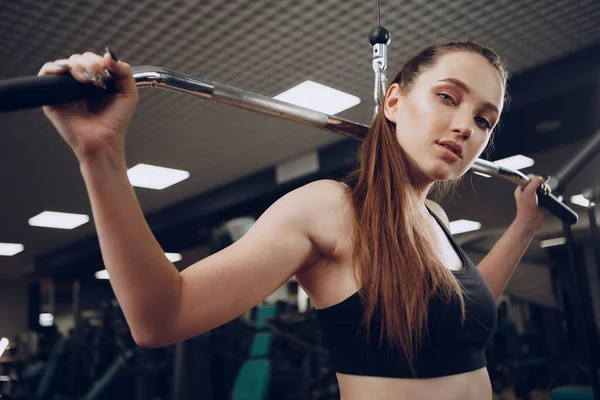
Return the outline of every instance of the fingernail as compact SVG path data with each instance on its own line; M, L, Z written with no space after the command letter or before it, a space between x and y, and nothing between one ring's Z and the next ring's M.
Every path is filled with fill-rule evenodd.
M83 72L81 73L84 78L88 80L92 80L91 76L85 71L81 71Z
M117 57L113 51L107 46L105 48L106 52L108 52L114 61L117 62L119 61Z
M109 70L105 69L104 70L104 74L106 77L106 79L111 80L115 79L115 77Z

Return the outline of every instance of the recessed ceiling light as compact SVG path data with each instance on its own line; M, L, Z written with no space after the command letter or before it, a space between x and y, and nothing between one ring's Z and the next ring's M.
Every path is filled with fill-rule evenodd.
M327 86L308 80L274 97L275 99L307 108L327 114L334 115L361 103L360 98Z
M580 195L572 196L570 200L573 204L575 204L584 207L589 207L590 201L583 196L583 194L578 194Z
M8 346L9 342L9 341L7 338L3 337L0 340L0 358Z
M90 220L89 216L81 214L67 213L59 212L45 211L29 219L28 223L32 226L65 229L73 229L86 223Z
M177 253L164 253L171 262L176 262L181 260L182 258L181 254Z
M506 168L517 170L523 169L534 165L535 164L534 160L528 157L521 155L516 155L509 157L494 161L494 163Z
M11 243L0 243L0 256L12 256L19 253L24 250L24 246L23 244Z
M559 238L557 238L544 240L540 241L540 247L543 248L551 247L561 245L566 243L566 239L563 237Z
M102 270L95 272L95 278L98 279L109 279L109 275L107 270L105 269L103 270Z
M176 262L181 260L182 258L181 254L177 253L165 253L166 257L172 262ZM109 275L107 270L106 269L95 272L95 278L98 279L109 279Z
M138 164L127 171L130 182L133 186L159 190L164 189L188 178L191 174L187 171L174 169L150 165L144 164Z
M451 234L458 234L473 231L479 230L481 227L481 223L473 221L463 219L459 220L450 222L450 230Z

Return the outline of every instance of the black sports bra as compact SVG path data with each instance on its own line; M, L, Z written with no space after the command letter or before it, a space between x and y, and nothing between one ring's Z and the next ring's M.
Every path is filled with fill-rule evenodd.
M380 329L378 321L374 318L371 323L370 341L367 341L365 329L361 325L363 310L359 294L354 294L340 303L324 309L317 309L316 313L322 329L325 345L330 352L333 366L336 372L353 375L407 378L430 378L458 374L478 369L486 366L485 347L496 329L497 311L495 299L489 286L476 267L453 239L450 233L436 215L428 209L446 234L450 242L463 261L463 269L451 272L462 283L466 309L466 319L461 330L460 306L457 301L446 305L436 296L429 301L428 331L420 351L420 357L415 361L416 376L413 376L402 354L389 349L385 343L378 349Z

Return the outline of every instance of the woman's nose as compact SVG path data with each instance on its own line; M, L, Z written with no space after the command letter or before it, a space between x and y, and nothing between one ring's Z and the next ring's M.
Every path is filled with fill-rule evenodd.
M471 136L473 131L472 127L465 125L461 125L463 126L455 126L453 130L455 132L460 135L463 140L468 140Z
M461 116L457 116L453 122L452 130L460 135L464 140L468 140L471 136L473 132L473 127L474 121L469 116L469 118Z

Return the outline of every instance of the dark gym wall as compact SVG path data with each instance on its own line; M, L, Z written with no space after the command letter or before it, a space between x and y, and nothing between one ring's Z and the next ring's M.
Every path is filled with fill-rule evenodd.
M592 245L584 246L583 255L587 269L588 281L590 284L590 294L594 311L595 320L597 329L600 330L600 278L598 275L598 270L600 266L595 265L600 262L594 258L594 249Z
M0 337L5 337L12 341L14 336L27 330L28 283L22 279L20 280L4 280L0 281L0 305L1 309L0 316Z

